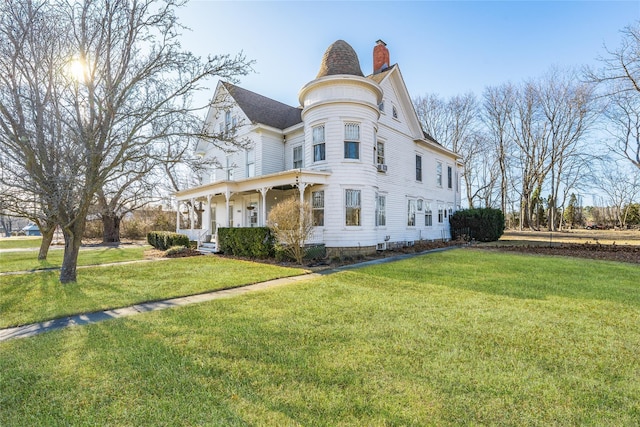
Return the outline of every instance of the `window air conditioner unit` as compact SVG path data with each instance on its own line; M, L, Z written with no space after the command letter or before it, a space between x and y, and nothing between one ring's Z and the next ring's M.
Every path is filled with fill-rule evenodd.
M385 172L386 174L387 169L387 165L385 164L378 164L377 166L377 170L380 172Z

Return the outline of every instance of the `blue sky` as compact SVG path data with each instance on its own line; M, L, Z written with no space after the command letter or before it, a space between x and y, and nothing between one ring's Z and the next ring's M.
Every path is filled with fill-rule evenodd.
M392 63L398 63L412 97L432 93L447 97L468 92L480 96L485 86L509 82L516 83L541 76L552 66L579 67L585 64L596 64L595 58L604 53L603 44L615 49L620 43L620 30L640 18L640 1L414 1L410 2L362 1L292 1L286 2L264 1L255 2L191 0L179 13L180 22L193 30L183 35L183 47L199 55L245 52L248 58L255 60L255 73L241 78L241 86L290 105L298 106L298 90L316 76L323 53L330 44L339 39L347 41L357 53L365 76L372 72L372 51L376 40L381 39L387 43Z

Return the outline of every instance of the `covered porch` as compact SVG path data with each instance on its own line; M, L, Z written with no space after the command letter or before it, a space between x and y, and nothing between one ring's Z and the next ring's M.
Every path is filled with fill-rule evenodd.
M217 247L217 228L222 227L255 227L266 226L269 210L280 201L290 197L299 197L301 201L308 200L312 187L326 184L331 172L295 169L274 174L234 181L221 181L188 189L175 194L178 205L176 222L177 232L189 236L190 240L198 242L198 246L210 242ZM321 230L316 230L309 243L321 243L323 238Z

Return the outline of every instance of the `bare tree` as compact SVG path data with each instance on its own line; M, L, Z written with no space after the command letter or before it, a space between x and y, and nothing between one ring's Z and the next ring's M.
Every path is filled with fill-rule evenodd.
M541 119L549 130L546 134L547 138L548 163L546 167L550 179L549 218L548 225L550 230L555 231L560 217L557 213L559 192L568 164L574 161L580 161L586 151L586 147L582 144L589 128L594 121L596 115L592 107L593 101L593 89L591 85L583 83L577 83L577 76L571 72L562 72L553 68L550 73L543 77L536 85L537 97L542 113Z
M511 134L516 147L516 156L514 164L514 168L518 170L519 186L514 182L514 186L520 197L520 229L526 228L537 229L537 223L533 221L540 192L546 178L545 167L548 156L548 148L545 143L549 130L540 119L541 114L534 84L530 82L524 84L516 90L514 101L508 120Z
M611 147L613 151L627 159L640 170L640 94L632 92L622 92L610 95L608 105L605 111L606 122L605 123L605 130L611 137Z
M66 242L60 277L62 283L75 281L77 259L86 218L97 193L124 171L135 170L149 158L157 158L162 151L157 149L167 138L199 136L214 139L203 128L196 115L197 109L190 107L190 97L208 77L215 76L226 78L246 73L250 64L243 56L213 56L204 61L181 49L179 37L180 28L174 10L185 3L180 0L145 0L135 1L87 0L83 2L21 0L9 0L0 6L8 43L2 42L1 75L6 86L0 101L4 149L17 171L21 168L37 183L33 191L51 204L55 220L61 227ZM80 72L75 79L69 78L68 71L71 64ZM32 9L38 11L35 17L26 13ZM166 133L155 133L159 126Z
M598 182L600 190L607 195L606 204L612 208L612 216L618 226L622 228L626 227L626 223L630 208L637 199L640 194L640 175L618 163L613 163L614 168L609 161L606 165L603 165L603 171L598 176Z
M0 180L7 190L3 197L8 210L19 216L27 217L39 226L43 236L38 258L45 259L58 221L58 209L61 196L68 195L66 178L76 174L65 151L72 151L59 113L61 100L60 95L66 83L61 73L65 68L69 56L64 44L64 31L56 24L62 20L61 14L50 3L43 1L30 1L22 2L13 0L4 2L0 5L0 164L1 171Z
M599 69L587 69L586 74L588 80L598 83L602 91L603 96L610 101L607 117L611 120L607 129L613 137L615 151L633 163L636 167L640 169L640 125L639 121L640 107L640 21L636 21L621 31L622 37L620 46L613 51L605 46L605 54L599 58L603 66Z
M441 99L438 95L428 94L424 96L415 98L413 102L419 119L424 130L443 145L460 155L465 166L462 176L464 182L469 206L473 207L479 193L486 188L487 183L480 183L474 174L478 169L478 154L487 148L482 144L487 140L479 134L479 106L475 95L471 93L467 94L453 97L447 101ZM478 188L473 187L477 184Z
M509 117L511 117L514 100L514 87L510 84L506 84L498 87L487 87L484 92L483 115L483 121L488 130L489 137L493 142L499 173L499 179L500 207L504 214L507 212L508 198L509 189L510 161L513 155L513 140L509 133Z
M311 208L309 204L296 198L289 198L280 202L271 209L269 214L268 223L274 234L277 240L282 246L285 252L294 258L298 264L302 264L304 255L304 245L310 236L313 230L313 225Z

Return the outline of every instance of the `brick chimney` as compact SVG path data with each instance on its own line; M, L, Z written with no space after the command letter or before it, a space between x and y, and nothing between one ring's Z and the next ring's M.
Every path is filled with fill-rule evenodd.
M378 39L373 51L373 73L375 74L379 73L384 70L390 66L389 52L384 41Z

